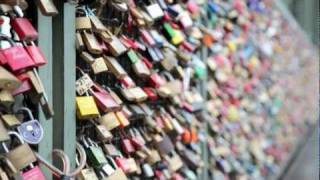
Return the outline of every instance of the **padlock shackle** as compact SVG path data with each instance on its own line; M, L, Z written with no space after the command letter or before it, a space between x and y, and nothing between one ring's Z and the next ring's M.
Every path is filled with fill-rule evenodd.
M53 154L55 154L59 156L65 164L64 170L62 171L47 161L40 155L37 153L35 153L37 160L50 170L54 175L60 178L63 176L72 177L74 177L78 175L85 166L86 165L87 157L84 148L78 143L76 143L76 149L79 153L80 157L80 161L79 165L75 170L71 172L70 169L70 161L68 156L61 150L57 149L53 150Z
M30 109L25 107L21 107L23 108L19 108L17 112L22 111L28 112L27 113L28 115L31 120L35 120L33 115Z
M65 172L65 174L70 171L70 160L68 156L64 153L65 152L59 149L53 149L52 154L52 156L56 156L60 158L62 162L63 165L62 170L64 174Z

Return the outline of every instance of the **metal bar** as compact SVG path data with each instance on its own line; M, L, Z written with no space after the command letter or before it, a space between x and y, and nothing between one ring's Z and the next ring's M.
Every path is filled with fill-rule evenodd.
M205 121L203 132L202 132L204 136L204 141L201 142L202 157L204 164L201 176L201 179L206 180L210 179L209 178L208 169L209 171L209 160L207 144L206 139L207 141L208 131L208 124L205 120L204 123ZM207 101L208 100L207 93L208 73L206 69L206 73L205 76L200 82L200 91L204 101ZM207 64L208 50L208 48L204 46L202 46L200 50L200 57L203 63ZM205 26L209 25L208 24L208 20L206 16L206 13L204 13L203 17L201 20L201 24L203 24ZM203 111L207 112L207 110L206 106L205 106ZM203 8L207 8L205 4Z
M75 78L76 55L74 43L75 41L75 5L70 4L60 0L56 0L55 3L59 11L59 14L53 18L53 55L54 59L53 66L54 73L53 77L54 93L54 107L55 115L53 124L54 130L53 142L55 148L63 149L70 159L72 167L75 167L76 136L75 105Z
M38 44L45 56L48 62L45 66L39 69L39 75L41 78L48 97L49 103L52 103L52 46L52 18L44 16L38 11L37 22L38 20L38 31L39 35ZM39 114L39 120L45 131L43 139L38 147L38 151L40 155L50 162L51 162L51 152L53 145L53 139L52 141L53 133L53 126L52 119L47 120L44 115L40 109ZM41 168L48 180L52 179L52 174L45 168Z

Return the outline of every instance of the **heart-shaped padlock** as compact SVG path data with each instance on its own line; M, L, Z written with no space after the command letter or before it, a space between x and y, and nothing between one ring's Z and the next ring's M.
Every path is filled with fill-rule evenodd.
M40 142L43 138L44 131L42 126L39 121L35 120L29 108L21 108L17 111L23 111L27 112L28 116L29 116L29 120L22 123L21 124L21 125L17 127L17 129L20 135L22 136L23 140L29 144L39 144Z

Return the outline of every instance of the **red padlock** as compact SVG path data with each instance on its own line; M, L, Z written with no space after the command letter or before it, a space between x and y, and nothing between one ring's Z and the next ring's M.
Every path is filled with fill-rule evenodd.
M5 49L1 49L0 52L2 54L3 62L4 60L6 61L1 63L5 64L9 64L8 65L12 71L16 72L27 68L34 67L35 65L34 61L31 58L24 48L25 47L15 45L14 41L7 36L3 35L0 35L0 40L4 40L9 42L11 46L11 47Z
M143 91L147 94L149 100L154 101L158 99L158 97L154 89L149 87L143 87Z
M31 45L29 45L25 46L25 48L28 53L34 62L34 65L38 67L46 64L47 62L47 61L45 57L40 48L35 45L34 42L31 42Z
M10 22L13 29L18 35L21 41L25 41L28 42L37 40L38 36L38 33L33 26L30 21L26 18L20 17L16 17L18 18L11 19L11 21Z
M125 76L124 78L120 79L120 82L127 88L135 87L135 83L134 82L129 76Z
M154 73L150 75L149 78L149 82L150 86L157 88L158 88L166 83L166 82L158 73Z

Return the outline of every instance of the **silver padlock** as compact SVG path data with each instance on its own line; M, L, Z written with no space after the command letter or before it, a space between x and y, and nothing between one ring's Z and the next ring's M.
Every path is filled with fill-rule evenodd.
M18 112L24 111L27 112L28 116L28 121L26 121L20 124L17 128L18 131L21 136L22 136L23 140L29 144L39 144L42 139L43 139L44 131L42 126L39 121L35 120L30 109L24 107L19 109L18 108Z
M3 22L0 27L0 33L5 35L11 38L12 38L11 31L10 33L11 28L10 21L10 17L2 15L1 17L0 15L0 20L1 18ZM0 43L0 47L3 49L5 49L11 47L10 43L6 41L1 41Z
M154 176L154 172L150 164L146 163L145 162L142 166L142 170L144 175L146 178L150 178Z

